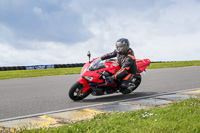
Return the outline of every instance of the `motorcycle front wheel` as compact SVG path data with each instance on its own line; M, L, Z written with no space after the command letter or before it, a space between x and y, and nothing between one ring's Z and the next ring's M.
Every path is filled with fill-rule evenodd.
M84 86L80 83L78 82L79 81L75 82L72 86L69 91L69 95L70 99L74 100L75 101L81 100L85 98L91 93L91 89L84 93L82 93L82 91L84 88Z

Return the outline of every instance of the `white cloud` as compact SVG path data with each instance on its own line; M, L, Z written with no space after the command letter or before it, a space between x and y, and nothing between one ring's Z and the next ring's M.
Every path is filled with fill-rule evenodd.
M13 36L14 36L12 31L7 27L0 23L0 42L3 42L12 40Z
M195 1L191 1L189 4L188 1L183 1L179 2L175 3L167 6L163 8L158 7L162 4L157 3L153 6L150 9L138 12L130 9L130 5L125 11L123 10L118 10L115 8L105 12L106 8L102 12L107 16L100 20L94 15L96 11L83 14L83 19L86 25L91 32L95 35L96 39L98 38L103 44L104 51L108 52L114 44L114 43L118 38L125 37L129 39L131 43L131 45L135 51L136 57L141 58L149 58L153 60L186 60L199 59L198 54L195 49L199 49L199 37L198 37L200 29L199 28L199 17L198 12L200 12L200 5L196 4ZM190 53L191 56L185 53ZM76 9L82 10L76 7Z
M33 11L36 15L38 14L39 15L43 14L43 13L42 9L38 7L35 7L34 6Z
M86 55L88 50L90 50L93 58L100 56L108 52L112 52L115 48L115 41L123 37L128 38L135 52L136 58L149 58L153 61L188 60L197 60L200 56L199 50L200 50L199 40L200 32L200 3L194 0L184 0L180 1L174 0L151 0L153 1L143 0L139 1L135 0L128 0L123 2L114 0L102 0L98 1L88 0L80 1L76 0L65 2L67 1L60 1L52 0L45 3L39 1L35 2L22 1L18 3L13 3L8 13L7 11L5 3L0 10L0 58L0 66L11 65L51 64L57 64L85 62L89 60ZM6 19L5 14L9 15Z
M13 66L18 65L31 65L50 64L59 64L78 63L83 63L87 61L88 61L88 59L86 55L88 46L84 46L84 44L79 44L78 46L66 45L60 43L50 42L31 42L32 47L35 47L35 50L22 49L18 49L14 48L7 44L0 43L0 48L1 46L0 53L1 60L0 62L0 66L8 66L8 64Z

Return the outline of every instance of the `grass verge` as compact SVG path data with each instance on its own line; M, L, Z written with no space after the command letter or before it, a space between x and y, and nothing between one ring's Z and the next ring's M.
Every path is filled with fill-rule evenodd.
M80 67L76 67L74 68L67 68L51 69L45 69L29 70L23 70L7 71L0 71L0 80L3 79L7 79L22 78L35 77L48 76L63 75L76 74L80 74L82 68Z
M135 132L140 133L146 132L145 133L151 132L150 133L154 132L158 133L162 132L167 133L178 132L183 133L181 132L188 133L200 133L200 119L199 115L200 109L200 98L192 98L187 100L173 103L161 106L148 109L145 109L134 111L123 113L118 112L114 112L110 114L101 114L97 116L90 120L81 121L74 124L64 126L56 128L48 128L46 127L38 129L26 130L26 128L22 128L18 132L27 132L33 133L37 132L44 133L48 132L49 133L106 133L131 133Z
M50 76L61 75L76 74L80 74L82 68L80 67L77 67L73 68L66 68L50 69L32 70L24 70L6 71L0 71L0 80L2 79L6 79L23 78L33 77ZM147 69L167 68L178 67L196 66L200 66L200 60L198 61L187 61L175 62L157 63L151 63L150 66L147 67Z
M157 63L151 63L149 67L147 68L150 69L165 68L168 68L181 67L196 66L200 66L200 60L198 61L185 61L175 62L171 62Z

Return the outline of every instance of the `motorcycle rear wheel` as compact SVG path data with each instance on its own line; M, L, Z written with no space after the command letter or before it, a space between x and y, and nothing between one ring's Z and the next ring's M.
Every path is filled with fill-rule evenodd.
M84 88L84 87L81 83L80 84L77 80L72 86L69 91L69 95L70 99L74 100L75 101L81 100L85 98L91 93L91 89L84 93L82 93L82 91Z

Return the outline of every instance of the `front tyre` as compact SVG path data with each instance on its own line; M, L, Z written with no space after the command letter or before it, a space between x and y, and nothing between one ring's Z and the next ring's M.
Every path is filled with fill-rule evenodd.
M82 91L84 88L84 87L81 83L80 84L77 80L72 86L69 91L69 95L70 99L74 100L75 101L81 100L88 96L91 92L91 89L84 93L82 93Z

